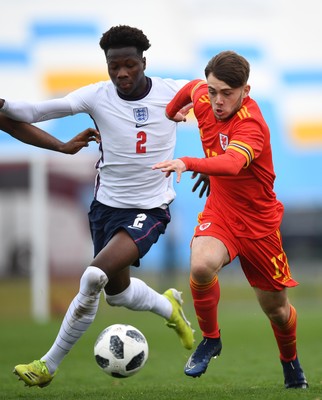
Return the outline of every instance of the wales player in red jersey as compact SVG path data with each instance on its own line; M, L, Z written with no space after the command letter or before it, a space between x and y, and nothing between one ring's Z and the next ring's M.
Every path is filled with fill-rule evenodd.
M200 133L205 158L184 157L174 160L158 163L153 168L162 170L167 177L173 172L177 172L177 183L184 171L192 171L210 175L210 192L203 211L200 215L191 246L191 265L190 286L197 318L202 333L203 339L189 359L184 370L187 376L198 377L205 372L212 357L218 356L222 348L217 312L220 295L218 272L238 256L243 270L250 284L254 289L261 308L268 317L276 339L284 374L284 383L286 388L307 388L308 384L297 355L296 338L297 315L287 296L287 288L298 285L291 275L286 255L283 249L280 228L283 212L283 205L276 197L274 190L275 175L273 165L269 129L256 102L249 97L250 87L248 83L250 68L246 59L232 51L224 51L212 58L205 69L206 81L194 80L183 87L169 104L166 110L168 118L178 121L186 120L184 114L175 114L184 106L192 102Z

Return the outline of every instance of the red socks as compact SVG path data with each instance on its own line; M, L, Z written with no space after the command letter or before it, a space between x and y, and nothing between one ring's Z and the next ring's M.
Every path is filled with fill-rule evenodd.
M297 318L297 314L295 309L291 304L290 309L290 314L288 322L284 326L280 327L276 325L271 322L271 326L272 326L277 343L280 353L280 360L287 362L294 360L296 357L297 352L296 349L296 336Z
M218 305L220 297L220 287L218 278L216 275L212 281L206 284L197 284L190 276L190 286L196 314L200 328L204 337L215 338L220 338L220 332L217 317ZM281 327L271 322L271 325L275 336L280 353L280 360L287 362L294 360L297 354L296 347L297 314L295 309L291 304L290 309L290 314L288 322Z
M200 329L201 329L203 336L210 338L220 338L220 333L217 318L217 313L218 305L220 297L220 287L217 275L215 276L212 281L206 284L199 284L193 281L190 276L190 286L193 299L194 303L194 306Z

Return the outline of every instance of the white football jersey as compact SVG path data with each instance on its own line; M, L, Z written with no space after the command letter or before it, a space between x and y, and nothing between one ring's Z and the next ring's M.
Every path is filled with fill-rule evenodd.
M166 106L180 88L189 81L166 79L153 77L150 91L144 98L136 100L124 100L120 98L112 82L105 81L86 86L72 92L62 99L50 100L34 104L32 109L28 109L25 102L6 102L3 111L12 116L17 112L24 121L35 122L80 113L87 113L92 117L101 135L100 158L97 164L98 173L96 181L95 194L96 199L106 205L118 208L137 208L148 209L165 206L171 202L175 196L172 177L166 178L160 170L152 170L152 166L158 162L173 159L176 136L176 123L167 119L164 114Z

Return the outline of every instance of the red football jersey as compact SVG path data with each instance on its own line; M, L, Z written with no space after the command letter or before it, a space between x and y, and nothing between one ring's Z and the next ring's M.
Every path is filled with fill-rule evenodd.
M236 237L260 238L268 235L280 226L284 208L281 202L276 199L276 195L273 188L275 179L269 129L256 102L248 96L244 99L240 109L229 121L217 121L215 117L209 100L207 82L195 79L181 89L167 107L167 114L171 117L185 105L192 101L195 115L197 119L203 148L206 158L202 159L189 157L181 157L189 170L210 174L210 193L205 207L220 215L225 220Z

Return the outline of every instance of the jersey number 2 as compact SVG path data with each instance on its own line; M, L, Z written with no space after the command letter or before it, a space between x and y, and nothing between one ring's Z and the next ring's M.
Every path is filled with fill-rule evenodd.
M136 153L146 153L146 142L147 136L145 132L141 131L137 133L137 137L138 141L136 143Z

